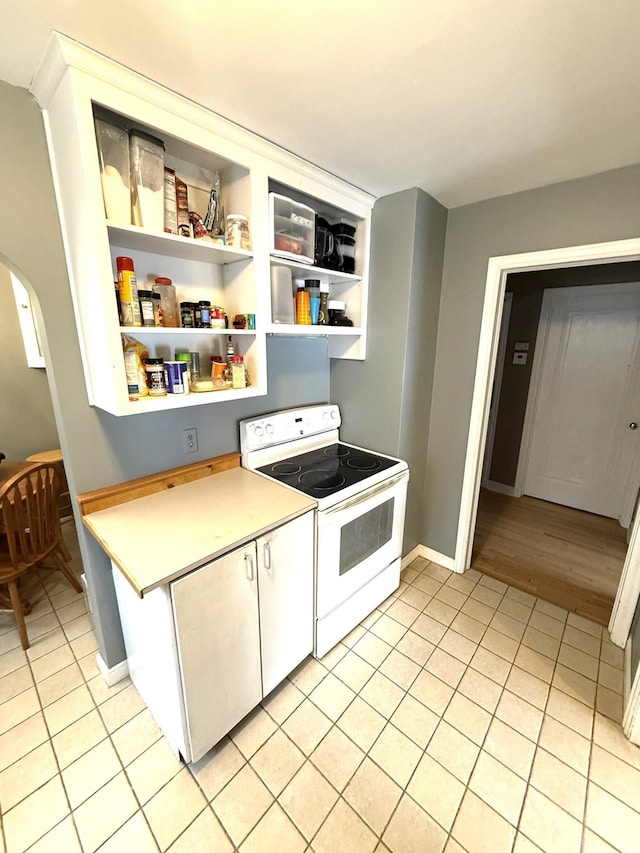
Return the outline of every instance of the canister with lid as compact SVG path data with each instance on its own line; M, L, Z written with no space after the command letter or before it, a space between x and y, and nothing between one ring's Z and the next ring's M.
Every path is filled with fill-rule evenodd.
M155 324L153 292L149 290L138 290L138 297L139 301L142 326L155 326Z
M228 214L226 221L226 229L225 233L226 245L230 247L248 250L251 250L251 240L248 220L246 216L239 214Z
M191 302L180 302L181 318L181 325L185 328L194 328L195 324L194 311L194 304Z
M130 161L132 181L132 220L134 225L141 226L158 233L164 233L164 145L163 141L143 131L133 130L130 133Z
M153 291L160 294L161 298L162 320L162 326L167 327L180 327L180 318L176 292L176 288L172 283L172 279L165 277L157 277L153 286Z
M237 355L233 355L231 362L231 380L232 388L237 389L246 388L246 378L244 361L243 356Z
M200 328L211 328L211 302L207 300L200 300L198 304L199 315L199 319L196 323L196 326Z
M147 378L147 382L150 396L165 396L167 392L164 363L164 358L146 358L144 362Z

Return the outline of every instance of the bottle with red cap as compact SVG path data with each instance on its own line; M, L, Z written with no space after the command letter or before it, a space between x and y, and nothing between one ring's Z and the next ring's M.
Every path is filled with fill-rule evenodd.
M133 261L130 257L120 256L116 258L116 263L118 279L118 287L120 294L120 301L121 321L124 326L142 326L138 294L137 283Z

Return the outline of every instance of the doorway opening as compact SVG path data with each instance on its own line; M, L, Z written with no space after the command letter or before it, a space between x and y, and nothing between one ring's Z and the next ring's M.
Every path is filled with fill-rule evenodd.
M470 566L480 490L483 460L491 400L491 393L498 348L503 301L508 274L563 268L587 266L640 260L640 239L565 248L490 258L488 268L466 456L454 567L456 571L462 572ZM637 516L632 527L630 540L611 618L608 626L612 641L622 647L626 642L640 592L640 524Z
M638 492L638 468L628 464L630 458L638 458L638 440L626 423L638 414L632 405L638 396L638 382L632 383L640 339L640 262L624 262L509 274L507 278L471 566L557 605L598 622L608 625L627 550L627 532Z

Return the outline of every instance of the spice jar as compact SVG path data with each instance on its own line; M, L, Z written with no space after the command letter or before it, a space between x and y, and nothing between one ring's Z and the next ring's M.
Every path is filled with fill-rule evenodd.
M244 361L242 356L238 355L234 355L231 360L231 380L232 388L237 389L246 388L246 378Z
M194 328L195 324L194 309L194 304L191 302L180 302L181 320L181 325L185 328Z
M152 291L153 308L154 318L154 324L156 327L160 327L163 325L162 321L163 317L163 313L161 303L161 295L158 293Z
M200 300L198 304L199 314L199 325L196 321L196 326L200 328L211 328L211 303L207 300Z
M246 216L238 214L228 214L226 221L226 226L225 237L227 246L238 249L251 250L251 241L248 220Z
M150 396L165 396L167 392L164 362L164 358L149 358L144 360L144 363L147 376L147 383Z
M138 296L142 326L148 326L155 327L153 292L148 290L138 290Z

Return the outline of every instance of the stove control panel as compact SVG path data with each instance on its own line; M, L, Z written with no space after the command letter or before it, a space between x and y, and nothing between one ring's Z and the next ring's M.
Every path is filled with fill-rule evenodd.
M341 422L339 406L329 404L284 410L240 422L240 435L241 453L245 453L262 448L316 435L339 428Z

